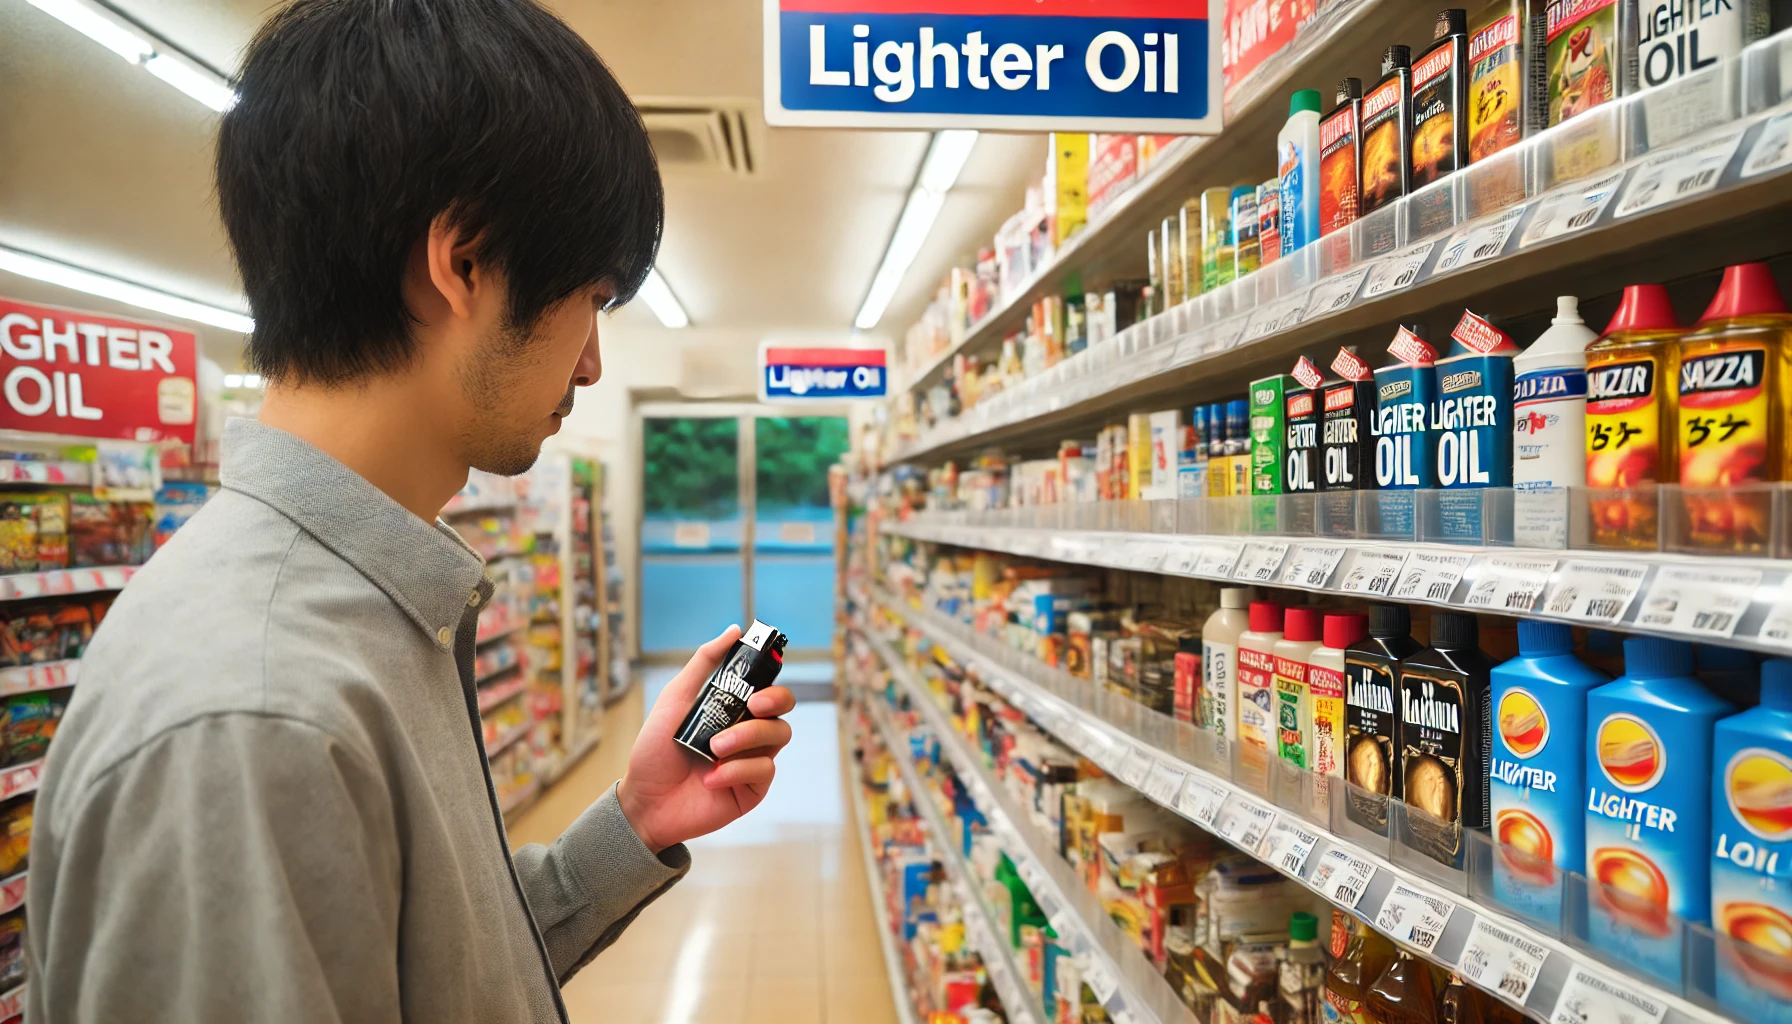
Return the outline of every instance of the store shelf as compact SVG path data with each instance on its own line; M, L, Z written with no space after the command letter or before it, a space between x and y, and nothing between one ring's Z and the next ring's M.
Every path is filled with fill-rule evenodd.
M922 1024L916 1016L895 932L889 919L889 904L886 890L873 852L869 817L861 789L862 782L850 771L846 786L849 793L859 834L859 845L871 899L873 914L891 993L899 1024ZM891 750L892 759L902 756L897 750ZM849 744L842 740L842 749L850 749Z
M531 719L500 733L493 743L487 747L487 756L488 760L495 757L500 753L520 741L528 737L538 723Z
M0 576L0 601L22 600L54 596L63 596L121 590L137 572L138 566L114 566L53 570L11 574Z
M500 810L502 814L507 816L514 813L533 801L539 794L541 790L541 783L539 779L533 779L509 794L500 797Z
M480 690L478 696L478 711L483 715L524 693L530 685L526 679L519 679L509 683ZM487 677L492 678L520 668L520 664L510 666Z
M545 774L545 784L550 785L564 777L600 744L603 735L599 732L586 736L574 747L562 757L556 760Z
M890 721L887 709L875 702L867 702L867 712L909 789L911 799L932 837L932 849L945 869L963 912L967 942L978 952L1010 1024L1045 1024L1039 1006L1039 1000L1033 996L1007 942L1002 939L978 889L973 873L956 846L931 790L920 776L907 753L910 749L905 733ZM1118 1017L1115 1024L1125 1024Z
M487 633L482 633L476 636L476 646L480 646L510 637L526 628L530 623L523 622L495 629Z
M66 485L92 485L92 463L68 461L43 461L12 459L0 459L0 482Z
M1328 901L1355 914L1406 948L1462 975L1467 981L1545 1021L1583 1020L1570 1009L1588 985L1625 996L1628 1019L1681 1024L1714 1024L1728 1019L1596 960L1525 923L1485 907L1470 897L1445 889L1411 866L1397 865L1372 850L1316 826L1309 818L1276 806L1262 796L1113 725L1101 715L981 653L944 619L880 594L879 602L952 656L1040 727L1146 796L1313 889Z
M1353 598L1392 600L1475 612L1517 615L1709 643L1713 642L1776 654L1792 653L1792 562L1651 552L1613 552L1270 536L1218 536L1122 531L1086 531L945 524L918 519L884 525L884 532L916 539L1076 564L1302 590Z
M8 913L24 905L25 898L27 871L20 871L0 881L0 914Z
M1365 352L1380 352L1396 323L1473 304L1480 313L1537 312L1556 294L1605 295L1639 280L1674 280L1693 272L1780 254L1792 211L1785 202L1786 172L1792 168L1792 115L1759 80L1775 74L1781 56L1792 56L1792 33L1783 33L1697 75L1625 98L1529 139L1512 153L1459 172L1268 267L1151 318L931 428L892 454L893 462L971 452L996 444L1048 444L1098 425L1103 419L1160 403L1187 404L1190 389L1240 388L1266 367L1283 370L1299 351L1357 343ZM1549 148L1598 127L1621 141L1626 159L1567 183L1539 181ZM1714 103L1722 112L1690 122L1705 129L1650 148L1640 125ZM1523 174L1525 200L1479 216L1471 197L1504 187L1494 177ZM1747 97L1755 112L1741 117L1739 97Z
M0 771L0 801L35 792L40 783L45 760L41 758Z
M79 659L69 659L29 665L0 668L0 697L29 692L57 689L75 685L79 672Z
M934 696L880 637L862 633L923 716L950 761L1064 945L1092 965L1085 969L1085 979L1115 1021L1134 1021L1140 1024L1195 1024L1196 1018L1128 937L1110 919L1097 896L1087 890L1055 850L1051 838L1038 832L1029 818L1012 806L1009 796L935 702Z

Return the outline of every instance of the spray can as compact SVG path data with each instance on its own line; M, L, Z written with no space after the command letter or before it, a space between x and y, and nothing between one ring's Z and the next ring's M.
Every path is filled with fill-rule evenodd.
M755 619L750 627L734 644L701 688L694 703L674 734L674 742L708 761L716 761L709 743L718 734L752 716L746 704L752 694L773 684L782 666L782 654L787 643L787 635Z

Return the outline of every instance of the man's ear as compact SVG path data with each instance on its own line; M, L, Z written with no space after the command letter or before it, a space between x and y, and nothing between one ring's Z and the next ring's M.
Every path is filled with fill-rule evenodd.
M477 238L468 235L444 213L437 216L431 223L425 244L425 259L430 281L454 317L474 320L476 307L487 297L494 280L476 260Z

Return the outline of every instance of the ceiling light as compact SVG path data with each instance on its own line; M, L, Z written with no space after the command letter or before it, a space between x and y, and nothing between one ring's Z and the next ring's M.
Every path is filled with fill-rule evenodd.
M241 312L198 302L168 293L52 260L0 246L0 270L145 309L245 334L252 333L254 320Z
M243 376L243 385L248 388L254 389L258 389L262 386L263 380L259 374L250 373Z
M226 374L223 379L224 388L233 389L242 387L244 383L244 375L240 374Z
M855 321L858 330L870 330L877 325L925 241L949 191L953 188L978 138L978 132L967 130L935 131L914 188L909 196L873 281Z
M665 327L673 329L689 327L690 321L687 313L672 292L664 278L655 267L650 272L636 294L658 318Z
M30 3L116 53L131 63L143 65L149 72L215 111L223 112L235 103L236 95L225 78L165 42L153 38L116 12L94 0L29 0Z

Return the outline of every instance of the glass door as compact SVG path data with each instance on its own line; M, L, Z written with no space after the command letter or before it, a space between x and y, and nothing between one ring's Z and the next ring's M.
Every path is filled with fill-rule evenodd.
M827 470L847 451L849 432L846 419L834 416L759 416L754 422L755 529L752 555L753 615L786 631L793 649L815 653L831 647L834 624L834 542Z

